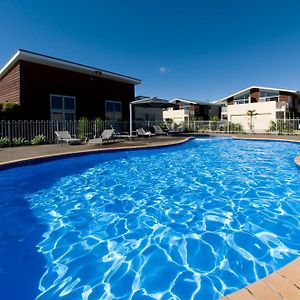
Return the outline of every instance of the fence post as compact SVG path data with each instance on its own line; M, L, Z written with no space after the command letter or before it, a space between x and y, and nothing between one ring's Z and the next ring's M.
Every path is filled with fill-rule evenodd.
M11 126L10 121L9 119L7 123L8 125L8 135L9 143L9 147L11 147L12 143L11 130Z

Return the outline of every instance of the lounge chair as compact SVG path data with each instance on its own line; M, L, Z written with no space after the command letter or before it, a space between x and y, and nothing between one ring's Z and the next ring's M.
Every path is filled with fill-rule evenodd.
M114 129L105 129L98 138L95 134L94 138L89 140L89 144L97 144L101 145L105 142L115 142L114 133Z
M153 125L154 131L155 129L155 134L160 135L168 135L168 133L163 131L161 127L158 125Z
M74 138L72 138L72 137L68 131L55 131L55 133L57 137L58 142L66 142L68 144L72 145L76 144L80 144L84 141L82 139Z
M154 134L149 131L146 132L143 128L138 128L140 129L136 129L136 132L138 136L144 136L142 137L146 136L150 138L152 136L156 134Z
M134 135L130 136L129 132L123 131L121 129L119 125L115 125L113 126L112 124L111 128L115 130L114 136L117 138L124 139L128 139L133 138L138 136Z
M166 124L168 130L168 134L175 134L179 133L179 130L176 130L175 127L174 129L172 125Z

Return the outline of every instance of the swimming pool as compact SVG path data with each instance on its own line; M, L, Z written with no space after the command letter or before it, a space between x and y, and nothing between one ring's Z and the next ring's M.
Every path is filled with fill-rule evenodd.
M300 153L300 144L283 142L249 141L216 139L197 139L179 146L165 148L95 154L63 159L10 169L0 172L0 290L5 299L130 299L217 299L261 278L296 258L300 253L300 171L293 162L294 157Z

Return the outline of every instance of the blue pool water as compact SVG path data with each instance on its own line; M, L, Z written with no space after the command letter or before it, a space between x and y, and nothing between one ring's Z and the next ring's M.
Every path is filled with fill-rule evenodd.
M300 253L300 170L293 162L294 157L300 154L300 145L284 142L244 141L227 139L198 139L179 146L158 149L96 154L63 159L0 171L0 290L2 299L204 299L215 299L232 292L265 276L297 257Z

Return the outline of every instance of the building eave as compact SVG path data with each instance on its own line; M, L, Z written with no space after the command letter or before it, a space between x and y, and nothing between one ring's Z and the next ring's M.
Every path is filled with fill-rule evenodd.
M97 68L65 60L29 51L20 49L16 53L4 66L0 71L0 79L6 75L14 65L21 61L25 61L39 64L66 70L104 78L118 81L130 84L136 85L141 83L142 80L131 77L112 72Z
M170 99L170 103L174 103L174 102L178 101L191 104L198 105L218 105L217 103L205 101L195 100L191 100L179 98L175 98L171 100Z

